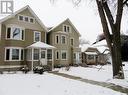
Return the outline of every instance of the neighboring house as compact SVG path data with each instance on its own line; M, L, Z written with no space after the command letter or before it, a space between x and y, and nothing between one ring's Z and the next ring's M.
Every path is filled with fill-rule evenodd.
M81 63L81 48L79 46L79 41L80 33L78 31L69 19L66 19L66 20L54 27L49 30L47 40L48 44L52 45L56 47L56 50L54 52L54 60L55 66L60 65L65 66L70 65L77 64Z
M88 64L95 65L99 62L96 62L99 60L97 60L99 52L97 49L98 48L88 47L86 51L85 49L85 52L82 53L83 58L82 56L83 60L83 64Z
M52 56L53 48L55 48L49 45L45 44L46 42L47 29L43 24L39 18L37 16L32 10L29 6L25 6L25 7L19 10L13 14L4 18L5 19L0 20L0 68L13 69L18 69L23 66L26 65L31 69L35 66L38 65L40 65L40 63L47 65L48 64L53 65L53 54ZM41 45L39 44L43 44L43 46Z

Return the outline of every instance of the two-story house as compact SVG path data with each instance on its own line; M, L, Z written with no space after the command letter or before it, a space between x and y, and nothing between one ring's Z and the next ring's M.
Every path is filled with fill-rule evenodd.
M65 66L70 65L77 64L81 63L81 48L79 48L79 41L80 33L78 31L69 19L67 19L65 20L56 26L50 29L48 33L47 39L47 43L51 45L56 47L55 51L54 52L54 64L55 66L60 65Z
M10 15L1 20L0 21L0 68L9 69L18 69L18 67L20 67L24 65L26 65L31 69L35 66L40 64L39 60L40 62L41 60L42 64L52 64L53 66L52 60L53 62L53 55L52 55L54 47L47 44L46 43L46 38L48 30L47 29L41 21L29 6L26 6L21 9Z

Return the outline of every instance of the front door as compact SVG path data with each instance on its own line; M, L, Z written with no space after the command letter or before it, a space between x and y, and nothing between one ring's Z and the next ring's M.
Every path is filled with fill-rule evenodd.
M46 50L41 50L41 56L40 61L40 65L47 65L47 57Z

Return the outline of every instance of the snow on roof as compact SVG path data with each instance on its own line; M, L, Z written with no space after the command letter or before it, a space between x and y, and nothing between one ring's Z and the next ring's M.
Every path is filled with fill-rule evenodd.
M88 46L89 47L91 46L88 44L82 44L84 45L80 45L82 53L83 51L84 53L86 49L87 51Z
M105 46L100 46L100 47L97 47L98 50L100 53L103 53L105 51L105 53L108 53L109 52L108 50L110 49L108 47L105 47ZM106 49L107 51L105 51ZM107 51L108 51L108 52Z
M27 47L28 48L41 48L50 49L54 49L55 47L47 44L43 42L42 42L38 41L40 42L35 42L35 43Z
M101 40L103 41L97 42L98 43L91 45L94 47L106 46L107 48L107 44L106 40Z
M97 55L97 53L95 52L85 52L86 54L91 55Z

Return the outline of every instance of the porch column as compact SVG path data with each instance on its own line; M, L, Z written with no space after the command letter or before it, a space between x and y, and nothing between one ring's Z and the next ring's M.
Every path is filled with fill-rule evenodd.
M34 49L32 47L32 62L31 67L31 71L33 71L33 57Z
M54 50L52 48L52 71L54 68Z

